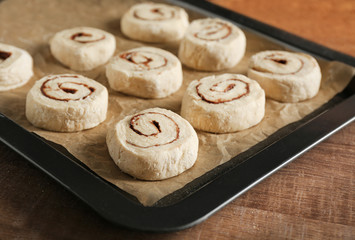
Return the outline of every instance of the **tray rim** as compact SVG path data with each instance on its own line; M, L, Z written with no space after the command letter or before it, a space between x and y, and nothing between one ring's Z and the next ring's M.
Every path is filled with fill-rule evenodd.
M49 145L34 134L27 131L0 113L0 140L55 180L91 207L96 212L107 220L117 225L136 230L161 232L182 230L197 224L203 221L237 197L296 158L303 153L340 129L355 120L355 109L350 107L355 105L355 96L354 92L337 105L306 123L290 134L266 148L249 159L219 176L208 184L177 203L162 207L144 206L132 201L103 179L94 174ZM355 58L328 48L232 11L203 0L194 1L182 0L167 0L176 5L182 5L187 8L203 11L237 23L273 39L329 60L335 60L355 66ZM306 138L300 143L295 142L295 137L311 132L311 136ZM260 160L270 157L275 151L282 152L272 161L264 162ZM249 174L245 174L249 169L263 169ZM292 151L282 151L286 146L293 146ZM50 165L42 156L51 157ZM208 196L209 202L200 202ZM15 137L19 134L24 137L20 139ZM31 148L28 144L28 140L32 142ZM41 153L35 149L42 149Z

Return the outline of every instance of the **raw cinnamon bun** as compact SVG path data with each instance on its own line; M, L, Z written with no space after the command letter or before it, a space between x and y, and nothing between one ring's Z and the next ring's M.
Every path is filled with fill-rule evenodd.
M0 91L4 91L16 88L26 84L33 75L33 60L30 54L26 51L22 49L6 44L0 43Z
M223 74L215 76L215 75L206 77L199 80L195 80L189 84L182 101L181 116L190 122L194 128L205 131L217 133L225 133L243 130L251 127L257 124L263 119L265 111L265 93L257 82L239 74Z
M265 90L266 96L281 102L299 102L313 97L318 93L321 81L321 70L316 60L312 56L302 53L295 53L284 51L263 51L252 56L249 64L248 77L258 81L262 88Z
M193 21L188 28L185 36L180 44L178 55L181 62L189 67L199 70L212 71L217 71L230 68L236 65L241 60L244 55L246 46L246 39L244 33L239 28L232 24L223 20L214 18L207 18Z
M172 177L182 173L193 166L197 158L198 148L198 138L196 132L188 122L175 113L165 109L157 108L151 108L127 117L116 124L107 134L107 143L110 155L116 164L122 171L127 173L136 178L144 180L160 180Z
M66 132L72 132L92 128L104 121L106 117L108 101L108 93L106 88L98 82L80 75L68 74L50 75L38 80L27 94L26 105L26 117L34 126L53 131Z
M50 42L50 50L55 58L64 65L74 70L83 71L91 70L107 62L114 53L116 46L116 42L114 36L109 33L99 29L88 27L78 27L74 28L68 29L56 33Z
M130 38L141 41L150 42L167 42L180 40L184 35L189 23L188 20L188 16L185 10L179 7L158 3L149 2L147 3L142 3L132 6L123 16L121 20L121 29L124 34Z
M142 47L133 49L123 52L111 59L110 63L106 67L106 75L111 88L117 91L143 98L163 98L177 91L180 87L182 83L182 69L181 64L178 58L169 52L158 48L148 47Z

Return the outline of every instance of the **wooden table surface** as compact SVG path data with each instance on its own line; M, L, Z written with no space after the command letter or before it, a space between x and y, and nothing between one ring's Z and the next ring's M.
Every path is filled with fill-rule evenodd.
M130 231L109 224L74 196L1 142L0 147L0 239L287 239L355 239L355 123L352 123L312 149L246 193L229 204L204 222L189 229L173 233L149 233ZM276 0L260 1L240 0L213 0L212 2L222 5L241 13L355 57L355 0L294 0L290 1Z

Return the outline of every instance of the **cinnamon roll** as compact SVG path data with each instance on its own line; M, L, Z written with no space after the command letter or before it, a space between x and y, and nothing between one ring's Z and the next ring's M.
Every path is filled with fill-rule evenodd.
M34 126L53 131L66 132L72 132L92 128L104 121L106 117L108 101L108 93L106 88L98 82L80 75L70 74L63 74L61 75L50 75L38 80L27 94L26 105L26 117Z
M113 89L127 94L145 98L163 98L177 91L180 87L182 83L182 69L181 64L178 58L169 52L161 49L150 47L141 47L122 52L113 58L106 67L106 74L110 87Z
M302 53L293 53L285 51L264 51L256 54L251 57L249 66L248 75L251 78L257 81L265 91L267 97L283 102L297 102L312 98L318 93L321 81L321 70L316 60L312 56Z
M189 123L177 114L165 109L157 108L151 108L127 117L115 124L112 129L108 131L107 138L107 144L110 155L118 167L123 171L136 178L144 180L160 180L172 177L182 173L193 166L197 158L198 148L198 138L196 132Z
M148 2L134 5L124 14L121 20L121 29L124 34L130 38L141 41L150 42L167 42L181 40L184 35L189 23L188 20L188 16L185 10L179 7L158 3Z
M68 29L56 33L50 42L50 50L55 58L64 65L74 70L83 71L91 70L107 62L114 53L116 46L116 42L114 36L109 33L99 29L88 27L78 27L74 28Z
M26 84L33 75L33 60L30 54L26 51L22 49L6 44L0 43L0 91L4 91L16 88Z
M263 90L257 82L239 74L223 74L215 76L215 75L192 81L189 85L182 100L181 116L190 122L194 128L208 132L221 133L235 132L249 128L257 124L263 119L265 111L265 94Z
M246 46L246 39L244 33L236 26L228 22L218 19L207 18L193 21L188 28L185 36L180 44L178 55L182 63L189 67L200 70L211 71L217 71L230 68L236 65L241 60L244 55Z

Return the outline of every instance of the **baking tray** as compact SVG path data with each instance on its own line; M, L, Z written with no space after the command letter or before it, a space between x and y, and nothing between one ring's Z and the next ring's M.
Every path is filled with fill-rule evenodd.
M328 102L301 120L286 126L270 136L265 140L222 165L205 174L184 187L165 197L152 206L148 207L142 205L133 197L100 177L71 155L62 147L53 143L49 142L35 134L27 131L5 116L0 113L0 140L50 176L87 204L100 215L112 223L135 230L154 231L175 231L190 227L201 222L243 193L306 151L355 119L355 77L345 89ZM207 15L226 19L293 49L300 50L330 61L339 61L355 67L355 58L332 50L234 12L205 1L198 1L176 0L167 2ZM242 157L246 160L236 165L237 159Z

